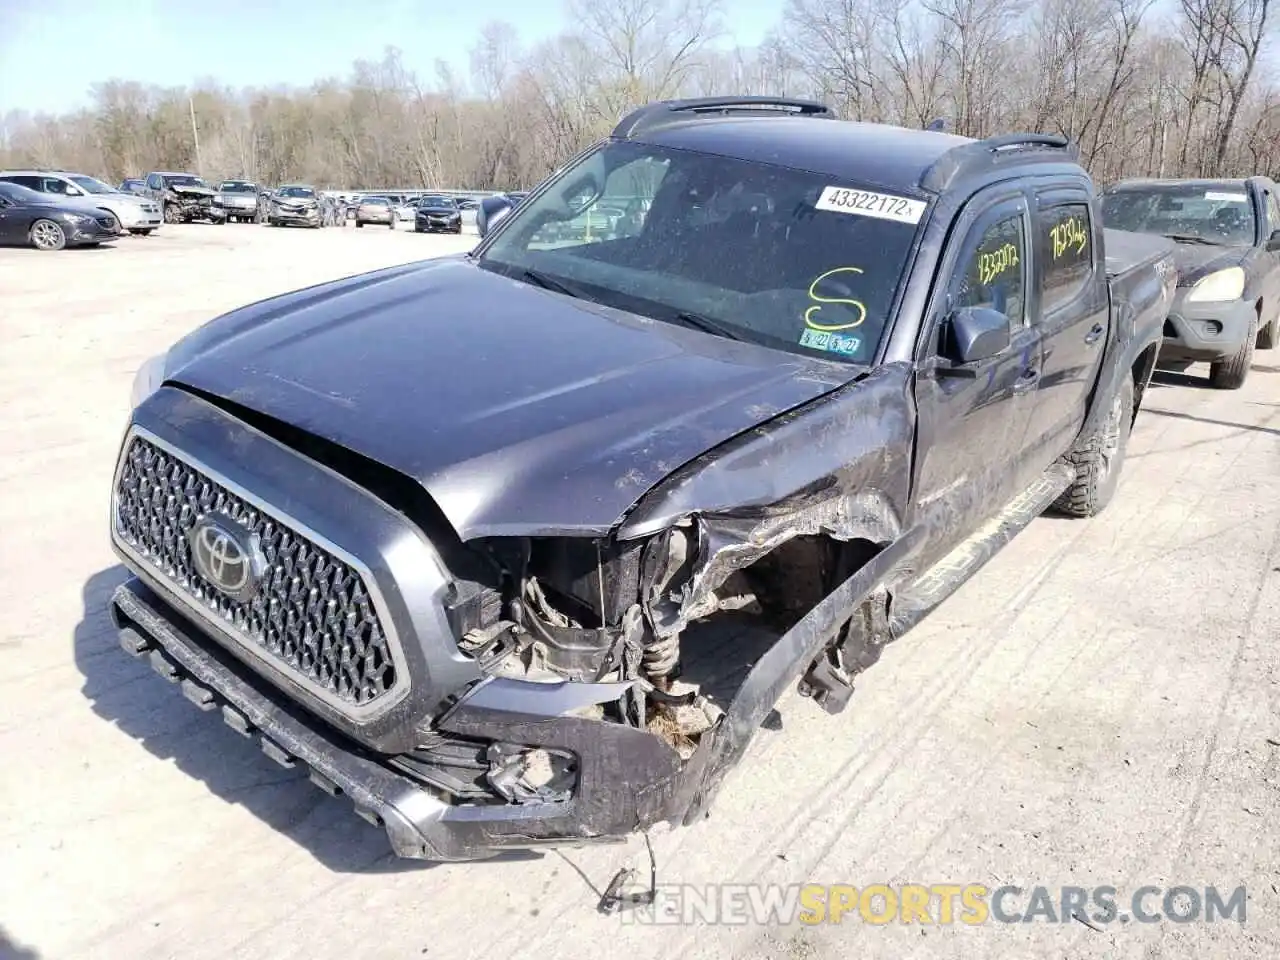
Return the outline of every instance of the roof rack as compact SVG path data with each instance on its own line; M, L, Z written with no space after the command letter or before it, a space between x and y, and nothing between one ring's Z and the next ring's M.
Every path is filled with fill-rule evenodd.
M1028 159L1027 154L1043 153L1048 155L1031 159L1057 159L1068 162L1077 162L1079 155L1079 146L1063 135L1040 133L1013 133L995 136L955 147L939 158L921 177L920 186L932 192L941 192L961 173L984 167L990 167L1005 161Z
M624 139L684 120L715 115L726 116L797 116L830 119L836 118L833 112L827 105L816 101L768 96L738 96L734 97L713 97L660 101L650 103L627 114L613 130L612 137Z

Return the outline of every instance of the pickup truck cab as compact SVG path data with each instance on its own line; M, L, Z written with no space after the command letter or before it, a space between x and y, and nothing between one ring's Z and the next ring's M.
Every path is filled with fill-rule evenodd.
M383 269L269 299L211 321L141 368L113 482L112 544L134 575L110 601L122 644L285 765L306 764L318 786L349 798L403 856L459 861L508 848L603 839L700 816L790 683L834 713L847 703L854 678L1045 508L1091 517L1112 499L1175 284L1171 241L1103 230L1092 182L1063 138L1016 134L978 142L941 133L838 121L821 103L757 97L651 103L548 179L514 209L503 196L483 199L477 214L483 239L472 253ZM643 194L643 217L620 234L565 235L559 226Z
M1271 349L1280 344L1280 187L1266 176L1229 180L1123 180L1103 192L1102 213L1109 226L1168 237L1178 244L1175 256L1180 282L1166 323L1159 364L1162 368L1185 369L1195 362L1210 363L1210 384L1220 389L1238 389L1245 384L1256 349Z

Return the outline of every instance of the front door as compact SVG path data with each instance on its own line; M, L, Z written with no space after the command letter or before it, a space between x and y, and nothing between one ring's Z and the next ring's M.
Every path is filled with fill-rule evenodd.
M914 524L923 524L928 533L923 562L930 565L1030 484L1035 474L1026 463L1025 438L1040 373L1041 352L1038 329L1029 323L1027 298L1031 275L1030 215L1025 197L1017 190L994 188L975 197L962 213L942 259L917 363L918 453L913 484ZM998 355L979 362L963 376L948 375L947 318L954 310L968 306L988 306L1005 314L1010 324L1010 345Z

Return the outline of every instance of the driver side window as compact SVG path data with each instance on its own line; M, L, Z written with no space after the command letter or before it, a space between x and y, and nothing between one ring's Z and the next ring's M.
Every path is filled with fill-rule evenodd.
M948 307L952 311L966 307L982 307L994 309L1006 315L1015 330L1025 326L1026 252L1027 246L1024 218L1019 212L991 224L984 229L975 242L971 237L952 283Z

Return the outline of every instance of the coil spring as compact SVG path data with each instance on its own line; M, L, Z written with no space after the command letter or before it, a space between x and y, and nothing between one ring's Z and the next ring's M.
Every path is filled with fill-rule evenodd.
M648 677L653 679L665 677L672 673L678 664L680 649L680 640L679 633L664 637L652 636L650 640L644 647L641 660L642 671Z

